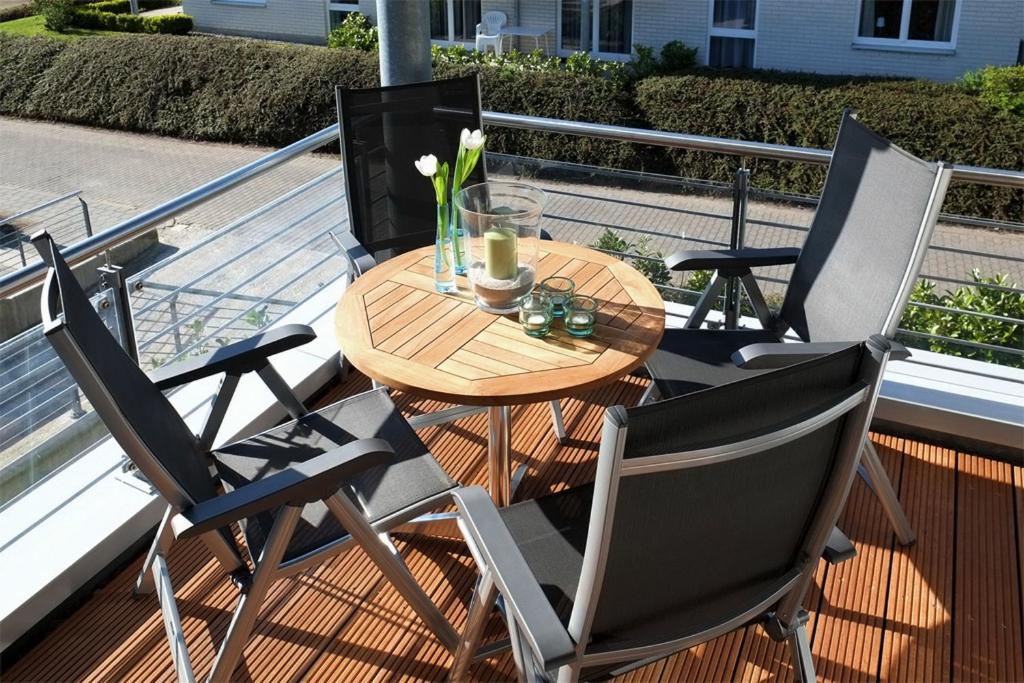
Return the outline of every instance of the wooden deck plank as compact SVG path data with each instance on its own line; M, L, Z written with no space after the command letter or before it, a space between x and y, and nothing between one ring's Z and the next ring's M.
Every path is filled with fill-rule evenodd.
M841 524L860 550L860 556L836 569L822 564L805 604L811 613L812 644L820 679L967 680L1022 680L1021 582L1024 560L1018 537L1024 526L1024 470L896 438L875 437L886 468L902 475L894 478L919 537L918 545L906 550L895 545L886 520L869 489L857 482ZM314 569L274 586L234 679L243 681L332 680L439 680L447 673L450 657L358 548ZM155 598L130 596L137 563L131 563L3 674L4 681L171 681L174 675ZM561 402L570 439L562 446L554 439L547 404L520 406L513 410L513 460L529 467L520 495L532 497L592 480L604 406L636 403L647 382L628 376L614 385ZM753 626L622 676L627 681L789 680L792 674L787 646L770 640L759 627ZM172 548L169 563L197 676L206 676L237 596L200 542L186 541ZM459 629L476 576L470 559L459 542L403 536L396 541L416 577ZM451 476L465 483L485 482L486 416L479 414L452 424L421 430L421 437ZM475 681L507 681L515 674L508 654L475 665L470 672ZM355 373L349 381L322 398L321 405L369 388L367 379ZM408 414L437 410L447 405L395 393L396 402ZM487 633L500 638L502 626L495 617Z
M864 481L858 477L855 481L844 513L840 516L839 527L845 531L855 545L858 554L855 559L827 569L820 608L814 627L812 646L818 678L827 681L863 680L876 677L880 660L885 614L887 584L889 579L893 552L894 536L880 505ZM880 457L895 487L899 485L899 460L892 448L878 448Z
M930 445L918 444L889 437L887 445L905 453L901 498L910 521L917 534L917 542L895 554L891 576L880 675L883 680L910 681L917 680L928 681L949 680L953 622L953 593L951 557L954 545L956 455L954 451Z
M959 453L958 461L956 543L955 607L952 674L954 679L977 681L1024 681L1024 655L1021 648L1021 628L1019 562L1013 505L1014 497L1011 469L1007 464Z

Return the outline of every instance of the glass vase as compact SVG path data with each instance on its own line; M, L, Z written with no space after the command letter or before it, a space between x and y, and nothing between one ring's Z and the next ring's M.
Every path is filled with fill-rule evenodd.
M453 203L451 207L450 216L450 231L455 275L462 276L466 275L466 256L464 234L464 229L460 220L458 212Z
M465 232L467 275L478 308L487 312L499 314L515 313L519 299L533 289L536 276L540 223L546 196L540 189L522 183L489 181L461 190L454 200Z
M434 269L436 290L440 293L456 292L454 264L450 224L450 215L447 206L439 206L437 208L437 228L435 244L435 258Z

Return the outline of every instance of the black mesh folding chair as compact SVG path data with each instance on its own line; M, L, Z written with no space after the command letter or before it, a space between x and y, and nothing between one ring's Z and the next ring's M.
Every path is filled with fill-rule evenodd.
M426 154L451 154L452 158L439 157L439 161L448 161L453 169L462 129L483 129L478 75L427 82L366 89L337 88L336 93L351 231L337 236L350 264L354 278L380 261L396 254L434 244L436 232L436 199L431 185L416 169L413 162ZM450 421L481 412L487 408L461 406L413 418L411 422L416 429ZM553 427L559 442L565 439L564 423L558 401L551 401ZM481 158L464 187L486 181L485 159ZM543 231L542 238L551 239Z
M938 217L952 170L944 164L924 162L879 136L846 112L843 116L821 198L803 248L680 251L665 260L670 270L715 270L715 277L693 310L686 329L669 329L646 366L653 380L648 398L672 397L744 377L794 360L793 349L778 344L790 330L805 342L821 343L806 347L809 354L830 350L828 343L879 335L892 339L919 272ZM698 329L729 277L740 278L761 323L762 329L711 330ZM872 444L866 439L863 467L902 544L913 543L914 534ZM771 313L750 269L794 263L792 276L780 312ZM750 361L744 346L757 353L757 362Z
M463 529L481 573L450 679L464 680L497 595L501 601L522 680L544 680L558 672L558 680L594 679L617 674L758 622L774 640L789 642L798 679L815 680L801 603L817 569L818 558L847 498L877 395L881 373L893 345L880 336L783 369L634 409L614 406L605 413L595 482L497 510L479 487L458 490Z
M272 581L303 571L359 544L446 647L454 650L458 634L417 584L384 533L428 511L450 504L455 484L440 467L382 389L351 397L314 413L307 412L269 362L267 357L315 338L311 329L300 325L285 326L145 375L106 329L48 234L42 233L32 239L49 268L40 301L45 334L120 446L169 505L135 586L138 593L157 592L179 680L192 680L192 669L164 556L175 538L200 537L239 591L238 603L208 679L227 680L235 668ZM293 420L255 436L215 449L210 449L241 374L256 371L291 414ZM161 391L220 373L225 376L202 434L194 436ZM229 525L240 525L248 560Z

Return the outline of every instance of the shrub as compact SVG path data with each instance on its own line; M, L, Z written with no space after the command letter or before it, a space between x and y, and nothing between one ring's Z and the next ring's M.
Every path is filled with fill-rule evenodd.
M348 48L371 52L377 52L379 40L377 27L373 26L367 17L358 12L350 12L343 21L328 34L327 47L336 48Z
M107 0L103 2L87 4L73 11L71 24L83 28L136 33L185 34L192 30L193 22L190 16L182 14L150 16L130 15L130 4L125 0ZM151 0L147 4L159 6L171 6L161 0Z
M195 139L282 146L336 122L334 86L369 87L379 82L377 59L368 53L257 41L190 36L115 37L76 41L64 47L37 78L30 96L5 108L2 113ZM0 41L0 64L10 50L17 51L28 39Z
M35 14L42 15L44 19L44 24L47 29L58 32L63 32L72 24L74 8L72 0L33 0L33 9Z
M956 339L1016 349L1024 349L1024 325L951 311L909 305L906 310L900 324L901 329ZM1007 276L998 274L993 277L984 277L976 268L971 274L976 286L962 286L953 291L948 290L941 294L935 293L936 283L926 280L919 280L912 294L911 301L963 311L973 311L1020 320L1024 319L1024 290L1011 292L983 286L992 285L1017 289L1017 283L1010 284ZM910 335L902 335L906 345L946 354L1017 367L1024 367L1024 357L1018 354L968 346L952 341L923 338Z
M864 122L910 152L929 159L941 159L953 163L1011 169L1024 168L1024 120L1006 114L950 85L916 81L883 81L864 79L837 80L795 75L761 74L726 76L693 75L645 79L636 86L636 101L644 118L656 129L799 146L832 148L837 124L844 107L854 107ZM1014 220L1024 214L1024 191L954 183L943 206L947 212ZM820 191L826 169L798 163L748 160L755 186L811 195ZM675 150L666 154L670 174L730 182L739 160L726 155Z
M45 38L31 38L10 36L0 32L0 113L22 115L36 84L43 76L69 44L64 41Z
M537 116L635 126L637 122L629 90L620 83L598 76L579 75L563 71L550 72L525 70L521 71L500 67L439 64L434 70L435 78L453 77L476 71L480 73L483 105L488 110ZM590 138L542 133L504 128L488 129L488 151L580 163L593 163L622 168L644 165L646 150L634 145Z
M661 52L661 57L659 66L662 73L668 74L681 72L693 68L696 64L697 49L688 47L680 41L674 40L663 45Z
M965 74L961 82L962 87L970 94L979 96L984 101L1000 109L1024 117L1024 65L1000 67L988 66L976 71Z

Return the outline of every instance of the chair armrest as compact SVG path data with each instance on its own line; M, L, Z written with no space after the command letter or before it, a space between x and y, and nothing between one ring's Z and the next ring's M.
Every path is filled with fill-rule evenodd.
M719 250L679 251L665 258L665 263L669 270L726 270L791 264L795 263L801 251L797 248L744 248L733 250Z
M368 438L354 441L300 463L296 463L277 473L185 509L171 520L176 538L187 538L225 527L231 523L288 504L303 504L327 498L338 492L341 481L367 469L389 462L394 457L394 450L386 440L374 438Z
M291 324L274 328L246 339L214 350L202 355L162 367L149 374L150 379L161 391L224 372L237 374L260 369L270 356L310 342L317 337L312 329L305 325Z
M777 369L839 351L849 346L854 342L779 343L759 343L746 346L733 353L731 358L736 366L745 369L759 370L764 369ZM871 335L869 342L878 352L889 352L889 360L905 360L911 357L911 353L904 345L880 335Z
M350 231L337 232L331 231L330 235L347 260L351 269L351 279L353 280L377 265L376 260Z
M773 343L755 343L744 347L731 354L735 366L745 369L757 370L782 368L845 349L855 342L785 343L781 342Z
M510 614L516 621L540 666L545 670L550 670L569 662L575 655L575 644L552 607L520 552L492 500L485 490L477 485L452 491L459 510L460 524L469 542L473 543L494 580Z

